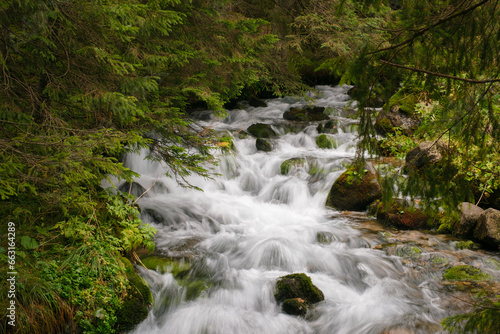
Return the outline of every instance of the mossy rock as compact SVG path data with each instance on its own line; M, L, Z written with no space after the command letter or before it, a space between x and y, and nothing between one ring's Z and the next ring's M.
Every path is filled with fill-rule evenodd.
M376 216L378 220L387 225L400 229L422 229L426 227L430 217L425 213L411 206L400 200L397 200L387 206L382 203L378 205Z
M334 134L338 133L338 121L336 120L330 119L325 122L319 123L316 129L317 129L318 133L325 133Z
M257 138L272 138L277 136L277 132L273 129L271 125L267 124L259 123L257 123L252 125L247 129L247 132Z
M443 275L443 279L450 281L483 281L488 280L492 278L491 276L483 272L478 268L471 266L465 265L458 266L452 267L446 270Z
M319 148L324 149L330 149L337 148L338 146L338 142L333 138L325 134L320 134L316 139L316 143Z
M395 251L395 255L405 258L418 259L421 255L423 251L422 249L416 246L412 245L397 245Z
M395 112L399 111L409 116L414 115L415 111L416 104L418 103L418 98L415 94L409 93L405 93L403 89L395 94L391 97L388 103L391 111Z
M256 141L256 149L259 151L267 152L271 152L273 150L273 146L272 142L268 139L261 138L257 138Z
M330 119L324 112L326 108L322 107L309 106L302 108L291 108L283 114L283 118L287 120L294 121L321 121Z
M287 299L283 301L282 307L282 311L287 314L294 315L304 316L307 312L307 305L304 300L303 300L299 298L294 298L292 299Z
M282 302L288 299L301 298L306 304L312 304L324 300L324 293L314 285L309 277L303 273L297 273L284 276L279 279L276 285L275 297L278 302Z
M130 272L127 268L127 276L130 286L126 291L126 296L122 304L115 314L117 319L116 324L116 328L123 332L128 331L132 329L146 318L149 312L149 308L153 301L153 298L150 290L144 279L135 272L134 271ZM126 265L128 269L128 266L129 261Z
M328 196L326 203L327 206L340 210L359 211L365 211L371 203L382 197L382 189L377 179L376 171L371 163L367 163L363 169L359 170L356 168L350 168L342 174L339 177L333 184Z
M302 158L293 158L286 160L281 164L280 169L280 173L283 175L288 175L288 174L293 168L297 168L304 167L306 163L306 159Z

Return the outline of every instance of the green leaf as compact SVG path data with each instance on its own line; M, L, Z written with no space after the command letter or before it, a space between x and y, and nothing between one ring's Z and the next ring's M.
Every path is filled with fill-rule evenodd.
M35 239L32 238L28 236L23 236L21 239L21 244L24 248L33 250L34 249L38 248L38 244Z

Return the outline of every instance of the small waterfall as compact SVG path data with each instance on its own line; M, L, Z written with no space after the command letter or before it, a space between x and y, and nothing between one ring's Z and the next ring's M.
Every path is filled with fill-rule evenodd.
M356 140L356 121L350 118L348 86L337 87L319 86L314 94L314 105L326 107L338 125L338 132L329 134L337 143L334 149L320 149L316 143L318 122L294 123L283 119L283 113L291 107L307 106L307 101L287 97L269 100L266 107L231 110L225 120L199 121L200 126L211 126L216 131L233 133L245 131L250 125L257 123L271 124L280 135L273 140L274 150L268 153L257 151L254 137L234 136L235 153L219 153L220 162L214 172L221 174L210 181L193 175L187 180L204 191L183 188L163 175L161 164L144 160L145 153L127 156L126 165L143 175L136 182L146 189L155 184L148 193L139 200L143 220L157 228L156 253L184 259L190 264L189 272L181 281L168 272L164 274L142 269L141 274L149 282L156 302L147 319L131 333L137 334L182 333L189 334L346 333L440 333L439 321L448 313L439 306L437 293L425 288L431 274L414 272L410 275L401 258L373 248L378 241L360 231L356 220L324 206L330 186L354 157ZM326 299L311 309L305 319L282 313L274 298L275 281L282 275L305 272L324 293ZM281 174L280 164L289 159L300 159L301 163L293 166L286 175Z

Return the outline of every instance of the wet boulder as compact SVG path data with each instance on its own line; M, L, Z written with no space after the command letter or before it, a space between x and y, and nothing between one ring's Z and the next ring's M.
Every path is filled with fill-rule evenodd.
M447 145L441 141L433 142L435 141L427 141L421 143L416 147L409 151L406 156L406 163L403 169L406 173L413 170L418 170L426 167L433 164L440 162L447 151Z
M428 222L429 216L422 211L402 200L394 200L390 205L386 206L379 204L376 210L376 216L379 221L386 225L392 226L399 229L408 230L421 229L426 227Z
M460 221L455 225L454 230L454 235L461 238L468 239L472 239L474 230L480 217L484 210L481 208L471 203L465 202L459 204L458 208L460 215Z
M307 312L307 305L317 303L325 299L322 291L314 285L309 277L303 273L296 273L281 277L277 282L274 296L279 303L282 303L282 309L286 314L302 315Z
M474 239L480 243L484 248L495 250L499 250L500 244L500 211L492 208L483 211L478 219L477 224L474 230Z
M325 109L324 107L309 106L301 108L291 108L283 114L283 118L287 120L294 121L319 121L328 120L329 116L324 113Z
M337 148L338 146L338 142L332 137L325 134L320 134L316 139L316 143L319 148L324 149L328 149Z
M336 120L330 119L328 120L319 124L318 125L316 129L317 129L318 133L325 133L334 134L338 133L338 121Z
M254 96L250 96L248 100L249 105L253 107L267 107L267 103L260 99Z
M291 315L295 315L304 316L307 312L307 305L303 299L299 298L295 298L291 299L287 299L283 301L282 308L283 312Z
M148 197L148 193L147 195L146 190L143 186L136 182L128 183L130 182L126 182L121 185L120 185L118 189L122 192L131 194L136 197L143 195L143 197Z
M251 125L246 131L256 138L272 138L277 136L277 132L273 129L271 125L267 124L259 123L258 123Z
M258 151L270 152L273 150L273 146L272 142L268 139L261 138L257 138L256 141L256 147Z
M143 278L136 273L130 261L123 257L121 260L125 266L127 278L130 286L127 290L122 304L116 313L116 326L119 331L128 331L132 329L146 318L149 312L149 306L152 304L153 298L150 290Z
M382 189L380 184L378 181L376 171L371 163L367 163L362 170L358 170L355 168L350 168L342 174L339 177L334 183L329 193L326 203L327 206L340 210L357 211L365 211L370 204L382 197Z

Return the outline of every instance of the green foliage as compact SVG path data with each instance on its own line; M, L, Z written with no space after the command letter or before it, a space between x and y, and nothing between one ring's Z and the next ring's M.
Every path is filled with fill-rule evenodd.
M406 156L406 153L416 146L415 142L412 138L407 136L402 133L401 129L397 128L392 128L394 132L392 133L387 133L386 137L380 140L378 145L381 153L384 156L393 156L402 159Z
M499 295L494 298L481 298L475 308L474 311L466 314L462 314L446 318L442 322L444 329L451 333L473 333L496 334L498 333L498 320L500 317L500 306Z
M117 312L128 299L128 281L121 266L115 266L119 257L140 247L153 248L154 229L141 223L134 199L102 189L103 180L113 177L131 182L137 175L121 164L123 154L145 148L150 148L150 159L163 161L167 167L167 174L186 186L185 176L194 173L209 177L205 162L213 160L210 154L212 148L230 149L231 138L212 138L210 131L195 132L185 112L194 103L201 100L210 108L220 113L225 102L239 95L244 87L274 87L282 90L287 76L274 78L278 68L269 53L278 39L262 30L268 23L258 18L248 18L231 10L215 6L216 2L166 0L143 2L135 0L117 1L9 1L0 4L0 66L3 87L0 91L0 174L0 212L4 219L18 223L20 264L33 271L27 277L27 287L42 278L47 282L46 296L34 296L33 305L40 305L40 313L29 311L30 300L20 300L20 333L55 332L73 317L81 330L87 333L113 333L117 328ZM63 313L66 320L57 317Z

